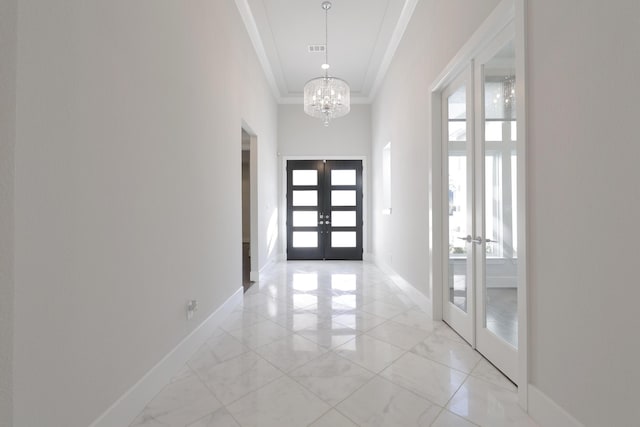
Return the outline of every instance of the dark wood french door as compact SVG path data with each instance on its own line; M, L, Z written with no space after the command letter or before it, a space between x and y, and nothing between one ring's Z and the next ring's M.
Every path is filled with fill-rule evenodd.
M288 160L287 165L287 259L292 260L362 260L363 249L362 192L362 160Z

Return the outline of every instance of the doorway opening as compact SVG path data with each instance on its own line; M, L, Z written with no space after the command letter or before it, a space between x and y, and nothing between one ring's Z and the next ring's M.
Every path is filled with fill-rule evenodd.
M241 147L242 205L242 286L245 293L253 283L251 275L252 269L252 258L251 254L252 242L252 196L252 164L251 135L242 129Z
M363 260L363 169L361 160L288 160L287 165L287 260Z

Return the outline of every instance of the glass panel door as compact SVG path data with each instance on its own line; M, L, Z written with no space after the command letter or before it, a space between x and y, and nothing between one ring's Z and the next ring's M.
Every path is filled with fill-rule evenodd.
M447 282L445 289L443 317L455 330L469 342L473 344L473 303L473 285L473 245L471 241L473 220L472 215L473 189L472 185L473 171L472 134L468 112L472 111L469 93L469 71L443 91L443 143L445 188L444 195L446 199L443 204L446 209L443 215L447 242L444 271Z
M287 167L287 245L288 259L322 259L324 241L320 222L323 204L322 180L324 167L323 162L314 160L306 161L289 161Z
M325 249L325 259L351 259L362 260L362 232L362 160L326 160L325 167L326 193L325 204L325 228L328 238Z
M517 139L515 51L513 40L507 33L480 55L476 63L476 95L479 101L476 156L476 198L479 202L476 207L476 220L478 256L476 261L477 293L476 348L513 380L517 381L518 311L517 302L518 283L517 230Z
M362 215L362 161L342 160L289 160L287 164L287 259L346 259L361 260L363 252Z
M443 203L444 264L443 269L443 319L513 381L517 383L518 349L518 234L517 201L519 197L517 186L518 137L515 56L513 26L509 26L473 59L473 69L465 72L442 91Z

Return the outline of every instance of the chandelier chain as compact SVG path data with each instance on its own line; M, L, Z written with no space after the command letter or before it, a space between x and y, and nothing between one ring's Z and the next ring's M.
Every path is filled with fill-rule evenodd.
M325 11L325 64L329 64L328 57L328 11L329 7L324 7ZM325 75L329 76L328 75L328 69L325 70Z

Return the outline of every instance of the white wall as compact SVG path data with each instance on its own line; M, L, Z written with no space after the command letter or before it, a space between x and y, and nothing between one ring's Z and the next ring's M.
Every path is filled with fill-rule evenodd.
M428 174L429 156L428 137L431 131L427 126L431 114L429 88L433 81L497 4L497 0L474 2L463 0L444 1L424 0L419 2L372 107L373 146L372 150L373 172L373 252L378 259L389 266L420 291L430 298L428 262ZM382 183L382 151L387 142L391 142L391 194L392 216L382 215L383 206Z
M259 264L267 263L268 225L277 208L277 108L233 0L174 2L153 0L93 2L78 0L56 2L41 0L18 3L17 139L15 157L15 426L86 427L241 286L241 127L244 120L258 136L259 192L258 206ZM194 321L186 322L185 303L192 298L200 302Z
M640 298L636 266L640 201L638 162L640 155L636 124L639 114L640 84L637 77L640 73L640 4L635 0L623 0L613 3L597 1L544 1L528 2L528 181L530 341L530 383L587 426L635 425L640 417L640 408L633 403L640 377L636 306ZM426 294L427 228L427 148L424 142L429 131L424 124L429 116L428 86L497 2L421 1L415 13L372 110L373 135L374 189L381 188L380 166L382 149L388 141L392 141L392 217L380 216L381 193L374 194L374 252Z
M278 119L278 150L281 156L368 156L370 151L371 135L371 109L369 105L357 105L351 105L351 110L348 115L331 121L328 127L324 126L321 120L313 118L304 113L303 105L280 105Z
M13 324L14 302L14 259L13 254L14 190L15 106L16 74L16 42L17 0L0 1L0 427L12 427L13 411L12 395L13 385Z
M324 126L321 120L308 116L304 111L302 105L280 105L278 111L278 139L280 202L281 209L280 226L283 234L281 250L282 255L286 250L286 203L284 196L283 188L286 183L284 158L288 157L305 158L322 158L323 156L337 158L363 157L364 196L363 233L365 255L370 250L369 245L371 227L369 223L372 192L370 182L371 116L371 107L367 105L357 105L351 105L351 110L348 115L331 121L328 127Z
M640 378L637 304L640 299L638 273L640 198L638 118L640 114L640 4L637 0L599 1L544 0L528 2L529 173L530 275L530 379L534 385L587 426L619 426L638 425L640 406L636 403Z

